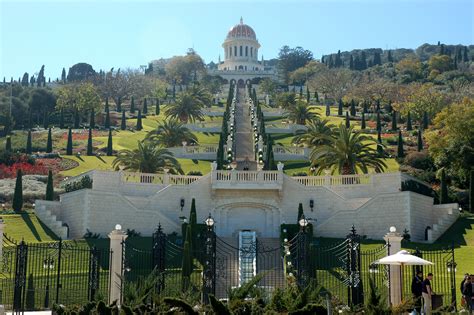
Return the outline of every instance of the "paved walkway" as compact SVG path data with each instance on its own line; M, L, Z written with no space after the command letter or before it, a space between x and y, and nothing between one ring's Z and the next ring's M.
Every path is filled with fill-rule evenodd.
M254 157L252 133L251 123L248 106L245 103L245 91L243 87L238 90L238 97L239 101L236 105L235 116L236 123L235 144L236 152L237 170L243 170L246 166L250 170L257 170L257 164ZM246 162L247 157L248 161Z

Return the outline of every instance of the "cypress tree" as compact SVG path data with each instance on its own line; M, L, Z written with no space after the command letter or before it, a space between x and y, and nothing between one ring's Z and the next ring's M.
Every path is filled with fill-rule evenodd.
M429 121L428 114L425 110L425 112L423 112L423 120L422 125L423 123L423 129L427 129L429 125Z
M72 129L70 128L69 127L68 136L66 151L66 155L71 155L73 154L73 150L72 133Z
M381 132L381 122L380 113L378 110L376 118L376 127L377 131Z
M352 54L350 55L349 68L350 70L354 70L354 59Z
M271 157L273 149L272 147L273 143L272 139L270 135L267 135L267 139L266 143L267 147L266 158L265 164L266 162L265 169L266 170L271 170L273 166L272 165Z
M134 114L136 110L135 107L134 97L132 95L131 99L130 112L130 113Z
M405 155L404 151L403 142L402 132L400 131L399 131L397 147L397 157L399 158L403 158Z
M31 272L28 277L28 281L26 293L25 308L27 310L35 310L35 290L33 278L33 274Z
M448 188L446 180L446 176L444 168L441 169L440 180L440 204L444 204L449 203L448 190Z
M368 113L367 103L368 102L364 101L363 106L363 111L364 113Z
M276 165L274 157L274 152L272 151L274 150L270 151L269 168L269 170L276 170Z
M407 131L409 131L413 130L412 125L411 115L410 112L408 112L407 117L407 121L406 125L407 127Z
M126 122L126 118L125 111L122 111L121 126L121 130L126 130L127 127Z
M320 103L319 102L319 95L317 91L315 91L315 94L316 102Z
M10 152L12 151L11 137L9 136L6 137L5 151Z
M361 122L361 128L362 130L366 129L365 113L363 112L362 111Z
M74 128L77 129L79 128L80 122L80 117L78 109L76 108L74 112Z
M93 154L92 137L92 128L89 128L88 140L87 147L87 154L88 156L92 156Z
M53 201L54 199L54 194L53 179L53 175L51 170L48 171L48 176L46 189L45 200Z
M418 152L422 151L423 149L423 142L422 133L422 129L419 129L418 131L417 144L417 148Z
M342 116L343 114L343 104L342 99L339 99L338 108L338 116Z
M93 109L92 108L90 115L90 122L89 124L90 128L94 129L95 127L95 114Z
M192 198L192 202L190 212L189 223L193 228L197 223L197 214L195 202L195 198Z
M470 174L469 192L469 199L470 211L474 213L474 169L471 169Z
M376 112L380 112L380 101L379 98L376 102Z
M51 128L49 128L48 133L47 144L46 149L46 153L51 153L53 149L52 142L52 135Z
M192 235L191 226L188 224L186 228L186 233L184 246L183 250L182 265L182 291L185 292L189 288L190 282L190 277L192 273L192 266L193 268L192 259L192 255L191 251L192 245L192 238L191 240Z
M18 168L17 173L16 182L14 192L12 203L12 207L15 212L19 212L22 210L23 204L23 198L22 177L22 170Z
M116 110L117 112L121 112L122 111L121 104L121 99L119 96L117 99L116 106Z
M397 115L396 111L392 111L392 124L391 129L394 131L398 130L397 129Z
M346 111L345 124L346 128L349 128L350 126L350 122L349 113L350 112Z
M141 110L138 110L137 122L136 126L136 130L140 131L141 130L143 129L142 123L142 119Z
M59 127L60 129L64 129L64 113L62 109L60 111L60 118Z
M143 109L143 113L146 115L148 113L147 98L144 98Z
M310 92L308 87L307 85L306 94L306 98L308 105L310 102Z
M302 203L299 203L298 209L298 213L297 222L298 223L300 219L301 219L304 214L303 206Z
M105 111L105 117L104 128L109 129L110 127L110 112L108 102L106 98Z
M112 131L110 128L109 131L107 146L107 156L112 156L113 152L113 144L112 135Z
M379 131L377 131L377 151L379 155L380 156L384 156L384 152L381 136L381 132Z
M160 114L160 101L158 98L156 102L155 114L158 115Z
M43 125L44 129L48 129L49 123L49 114L46 110L44 113L43 120Z
M26 145L26 154L32 154L32 137L31 130L28 130L27 140Z
M388 51L387 61L389 62L393 62L393 58L391 52L391 50Z
M327 117L330 116L330 105L328 104L326 104L326 113L325 113Z
M300 99L301 98L303 97L303 87L301 84L299 92Z
M352 98L350 106L350 112L351 116L356 116L356 111L355 102Z

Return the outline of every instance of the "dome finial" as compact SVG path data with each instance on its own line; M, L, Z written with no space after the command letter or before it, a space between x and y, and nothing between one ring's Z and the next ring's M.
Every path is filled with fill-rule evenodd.
M241 15L240 22L241 26L243 23L243 19Z

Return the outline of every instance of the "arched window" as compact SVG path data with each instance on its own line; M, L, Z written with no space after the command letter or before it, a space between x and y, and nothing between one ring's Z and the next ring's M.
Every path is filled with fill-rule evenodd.
M245 55L247 58L248 54L248 46L246 46L245 49Z
M237 46L234 46L234 56L237 56Z
M251 47L250 50L250 56L253 57L253 47Z
M240 56L243 56L243 46L240 46Z

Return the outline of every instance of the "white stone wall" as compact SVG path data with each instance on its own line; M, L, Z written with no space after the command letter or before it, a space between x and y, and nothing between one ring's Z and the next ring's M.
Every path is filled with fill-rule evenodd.
M239 229L249 229L256 230L259 237L278 237L281 223L296 223L298 211L298 204L302 203L307 217L313 219L315 235L327 237L345 237L353 224L360 234L375 239L381 239L390 226L395 226L400 233L405 229L409 230L413 240L418 241L424 240L424 230L427 225L436 227L438 237L456 219L457 213L452 210L456 205L434 206L432 198L409 192L400 191L401 174L379 174L363 179L367 184L305 186L279 172L275 172L281 179L249 185L228 180L220 185L214 172L188 185L151 184L127 182L121 177L120 172L94 172L93 189L86 189L62 195L59 203L43 204L42 207L49 208L57 215L57 219L69 224L71 238L81 237L88 230L105 235L117 224L121 224L124 229L134 229L149 236L160 222L166 232L181 232L181 216L188 217L192 198L196 199L198 221L203 222L210 212L215 219L217 234L224 237L233 237ZM181 212L180 199L185 199L185 206ZM309 209L310 200L314 200L314 209ZM245 174L252 176L252 171Z

